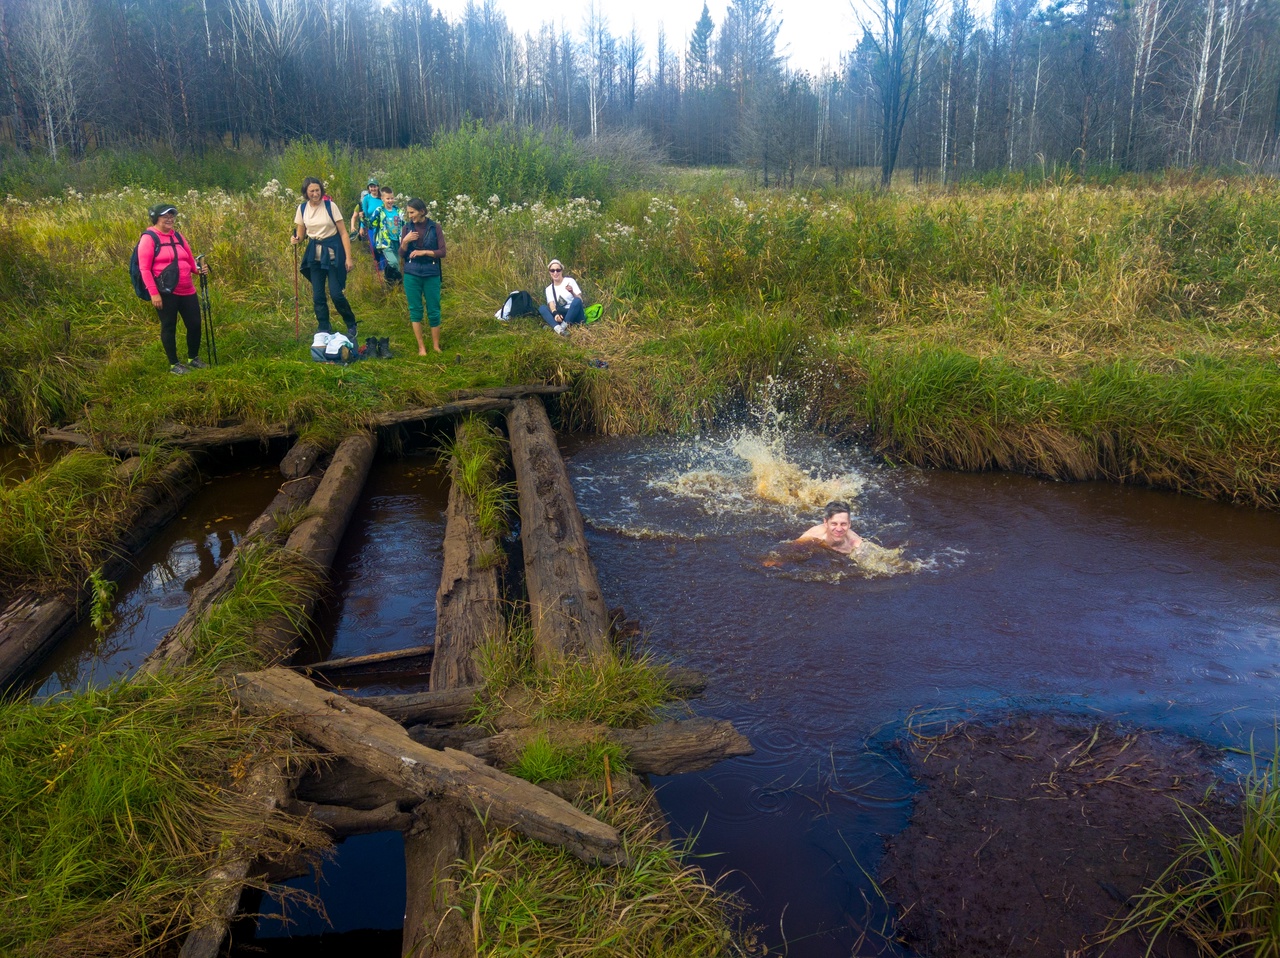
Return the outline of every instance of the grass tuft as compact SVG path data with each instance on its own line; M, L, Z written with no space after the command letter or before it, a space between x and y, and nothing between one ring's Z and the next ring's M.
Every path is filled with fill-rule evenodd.
M1153 954L1160 935L1175 930L1189 937L1201 954L1219 956L1248 955L1260 958L1280 957L1280 781L1280 749L1264 762L1255 755L1252 768L1244 783L1239 832L1225 833L1196 808L1183 805L1183 812L1191 835L1171 865L1136 899L1132 912L1106 937L1109 942L1134 930L1149 938L1146 955Z

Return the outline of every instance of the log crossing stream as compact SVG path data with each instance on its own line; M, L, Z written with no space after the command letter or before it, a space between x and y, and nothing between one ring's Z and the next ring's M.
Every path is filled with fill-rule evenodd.
M510 598L504 598L495 542L480 531L475 505L456 482L450 488L434 626L415 647L284 668L300 648L299 622L310 622L320 605L320 591L308 591L298 615L260 623L257 634L277 666L236 676L231 687L242 709L284 719L299 737L326 758L298 780L265 760L252 768L241 786L265 806L311 815L337 838L395 829L404 833L406 905L401 955L473 954L468 927L438 897L446 868L483 837L481 820L563 848L580 858L609 867L628 860L617 831L549 791L501 771L535 733L524 721L487 735L464 724L468 708L480 693L477 655L481 644L505 633ZM536 389L503 391L428 411L416 410L378 424L382 429L476 411L504 411L518 492L523 568L535 660L546 665L607 654L613 622L588 551L582 522L546 411ZM289 481L192 596L187 611L137 669L140 674L181 667L191 659L198 622L235 582L239 559L256 539L273 534L287 516L303 505L302 519L291 522L285 547L326 571L331 565L364 489L378 446L377 432L354 432L327 458L300 443L280 465ZM701 717L627 730L597 729L622 748L636 772L668 775L706 768L722 759L751 753L750 744L727 723ZM243 880L260 868L249 848L225 847L206 882L203 919L181 948L182 958L219 955L239 907ZM390 669L418 678L417 688L401 695L352 697L341 686ZM14 674L31 673L32 650L56 639L56 629L32 630ZM705 685L698 676L675 677L688 693ZM410 592L420 588L421 578L399 584ZM475 420L463 420L458 435L475 426ZM274 866L276 878L290 871L287 864ZM559 735L554 724L536 733Z

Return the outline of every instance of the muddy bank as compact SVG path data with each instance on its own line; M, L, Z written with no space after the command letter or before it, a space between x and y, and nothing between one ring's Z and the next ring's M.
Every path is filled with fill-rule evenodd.
M1111 917L1167 867L1187 830L1178 802L1196 806L1226 828L1233 816L1223 797L1235 791L1226 787L1206 802L1206 793L1226 775L1219 753L1187 739L1061 717L1022 714L999 724L969 723L917 731L903 751L920 788L908 828L889 843L881 874L885 893L900 906L899 934L913 949L930 956L1000 955L1015 958L1057 958L1100 954L1098 939ZM1108 947L1108 958L1143 955L1147 945L1131 934ZM1160 942L1154 954L1192 957L1196 951L1183 939Z

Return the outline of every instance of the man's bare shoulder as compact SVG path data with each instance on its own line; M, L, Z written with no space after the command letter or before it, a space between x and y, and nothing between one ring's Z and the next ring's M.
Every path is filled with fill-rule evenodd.
M825 540L826 534L825 528L823 524L819 524L814 526L802 534L796 541L815 540Z

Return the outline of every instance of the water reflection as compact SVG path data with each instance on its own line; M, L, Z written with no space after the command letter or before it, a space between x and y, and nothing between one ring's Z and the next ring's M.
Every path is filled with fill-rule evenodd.
M269 503L282 479L275 466L257 465L232 471L224 469L212 474L183 510L134 560L131 571L119 582L110 625L101 635L88 621L81 622L28 679L38 698L64 691L81 691L133 673L186 611L192 592L210 578L237 543L246 528Z

